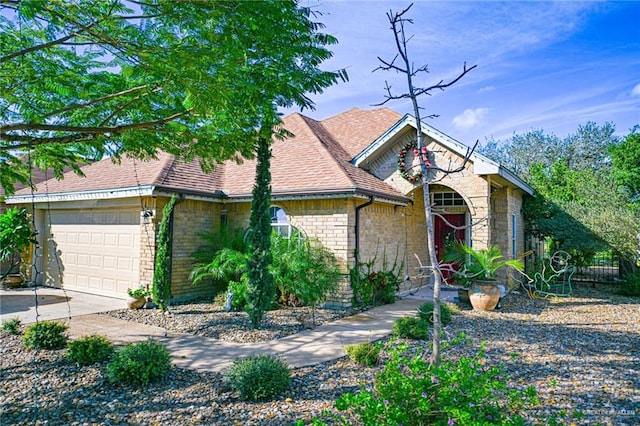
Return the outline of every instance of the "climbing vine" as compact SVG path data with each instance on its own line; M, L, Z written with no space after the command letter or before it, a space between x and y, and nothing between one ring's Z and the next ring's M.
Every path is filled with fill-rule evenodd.
M158 237L158 244L155 261L155 267L152 288L152 294L153 300L162 311L166 311L168 307L171 296L171 276L172 236L170 230L170 224L172 219L174 207L179 199L175 194L164 207L163 212L162 219L159 226Z

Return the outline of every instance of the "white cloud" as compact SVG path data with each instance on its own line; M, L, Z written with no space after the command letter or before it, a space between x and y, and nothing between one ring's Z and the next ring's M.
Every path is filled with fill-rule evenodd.
M485 86L481 88L477 91L478 94L486 92L494 91L496 88L495 86L491 85L487 86Z
M453 118L452 124L458 128L465 129L469 129L476 126L481 122L483 118L487 116L489 109L487 108L478 108L474 109L467 109L462 113Z
M639 83L632 89L631 94L633 96L640 96L640 83Z

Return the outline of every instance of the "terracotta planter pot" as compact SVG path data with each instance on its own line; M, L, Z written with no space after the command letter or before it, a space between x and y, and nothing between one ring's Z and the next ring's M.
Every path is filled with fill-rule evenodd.
M143 295L138 297L129 297L127 300L127 306L131 309L139 309L143 307L146 303L146 299Z
M500 290L496 281L474 281L469 290L469 297L472 307L477 310L491 311L495 309L500 299Z

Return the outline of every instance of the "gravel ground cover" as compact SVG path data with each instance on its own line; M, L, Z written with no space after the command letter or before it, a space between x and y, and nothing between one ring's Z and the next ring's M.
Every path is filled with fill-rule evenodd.
M276 400L254 403L241 400L237 394L224 386L220 374L198 372L175 368L164 380L144 388L133 388L110 384L105 378L103 365L79 367L65 360L65 351L34 351L23 349L20 337L5 335L0 332L0 424L101 425L175 425L198 424L223 425L290 425L297 419L310 419L333 406L333 402L341 393L357 390L361 383L370 384L377 369L358 366L345 358L311 367L293 369L293 382L290 388ZM541 415L580 412L576 418L565 417L567 424L640 425L640 305L638 300L608 294L597 289L585 288L576 291L574 297L558 300L531 300L523 295L512 294L506 299L502 310L493 312L462 311L445 330L449 338L463 331L472 340L468 345L452 347L444 356L473 355L482 341L486 342L487 362L503 364L511 385L522 387L533 384L538 390L543 405L529 417L533 424ZM176 330L219 336L239 334L233 340L255 341L271 338L272 334L250 331L240 319L244 315L216 312L208 304L191 304L180 307L191 314L173 315L171 321ZM279 319L286 325L298 321L296 314L271 313L268 329L277 328ZM130 320L143 321L143 312L118 312L109 315L126 315ZM411 347L420 351L428 347L428 342L413 342ZM181 318L187 318L183 329L179 324Z
M170 313L164 315L156 310L141 309L137 310L125 309L108 312L105 314L119 319L136 322L165 329L174 332L200 335L220 340L241 343L267 341L288 336L343 317L358 312L354 309L337 310L325 309L312 310L306 307L295 307L267 312L260 328L256 330L251 329L249 315L244 312L225 312L220 306L216 306L210 303L185 303L170 307Z

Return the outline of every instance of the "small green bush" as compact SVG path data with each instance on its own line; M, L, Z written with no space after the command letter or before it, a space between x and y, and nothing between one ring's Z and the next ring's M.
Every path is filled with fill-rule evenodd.
M394 322L393 329L393 335L402 338L417 340L423 340L428 338L429 334L428 332L430 324L429 322L421 318L413 317L403 317L405 318L400 318Z
M43 321L45 322L34 323L27 327L23 336L23 343L26 348L35 349L60 349L65 347L69 338L65 333L68 327L66 324L58 321Z
M620 287L619 294L630 296L640 296L640 272L636 272L635 274L630 274L626 276L625 280Z
M373 258L366 262L359 262L349 271L351 287L353 291L352 302L354 306L377 306L395 302L396 294L402 281L401 275L403 270L404 264L397 251L394 262L390 264L387 258L386 249L383 254L381 263L378 262L377 253Z
M381 371L376 374L373 390L363 386L358 393L346 393L337 399L335 406L339 411L346 412L346 416L338 416L336 424L433 425L485 425L494 424L525 425L524 415L526 411L538 405L535 388L531 387L522 390L506 387L506 378L500 368L490 366L485 362L483 348L475 357L461 357L456 360L445 360L438 366L432 365L419 354L408 351L405 344L389 352L390 358Z
M456 303L450 302L446 302L442 305L447 307L451 315L456 315L460 314L461 310L459 305Z
M21 320L16 317L2 322L2 330L7 334L13 335L17 335L21 333L20 332Z
M284 360L272 355L251 355L244 358L235 360L228 370L225 377L225 383L229 386L238 391L243 399L255 401L275 397L284 391L291 384L290 370Z
M380 346L374 344L370 342L366 342L358 344L348 345L344 347L345 352L350 358L353 361L359 364L367 366L374 366L378 363L380 350Z
M135 385L146 385L150 382L161 379L171 370L171 360L170 355L166 347L149 339L149 341L130 344L115 353L113 360L107 366L107 377L110 382Z
M88 365L105 361L112 357L114 350L112 343L109 340L102 336L94 335L89 335L68 343L67 348L67 358L73 362L83 365Z
M418 309L418 313L419 317L433 324L433 320L434 302L428 301L420 306ZM443 303L441 304L440 315L441 322L443 325L450 324L452 315L449 305Z

